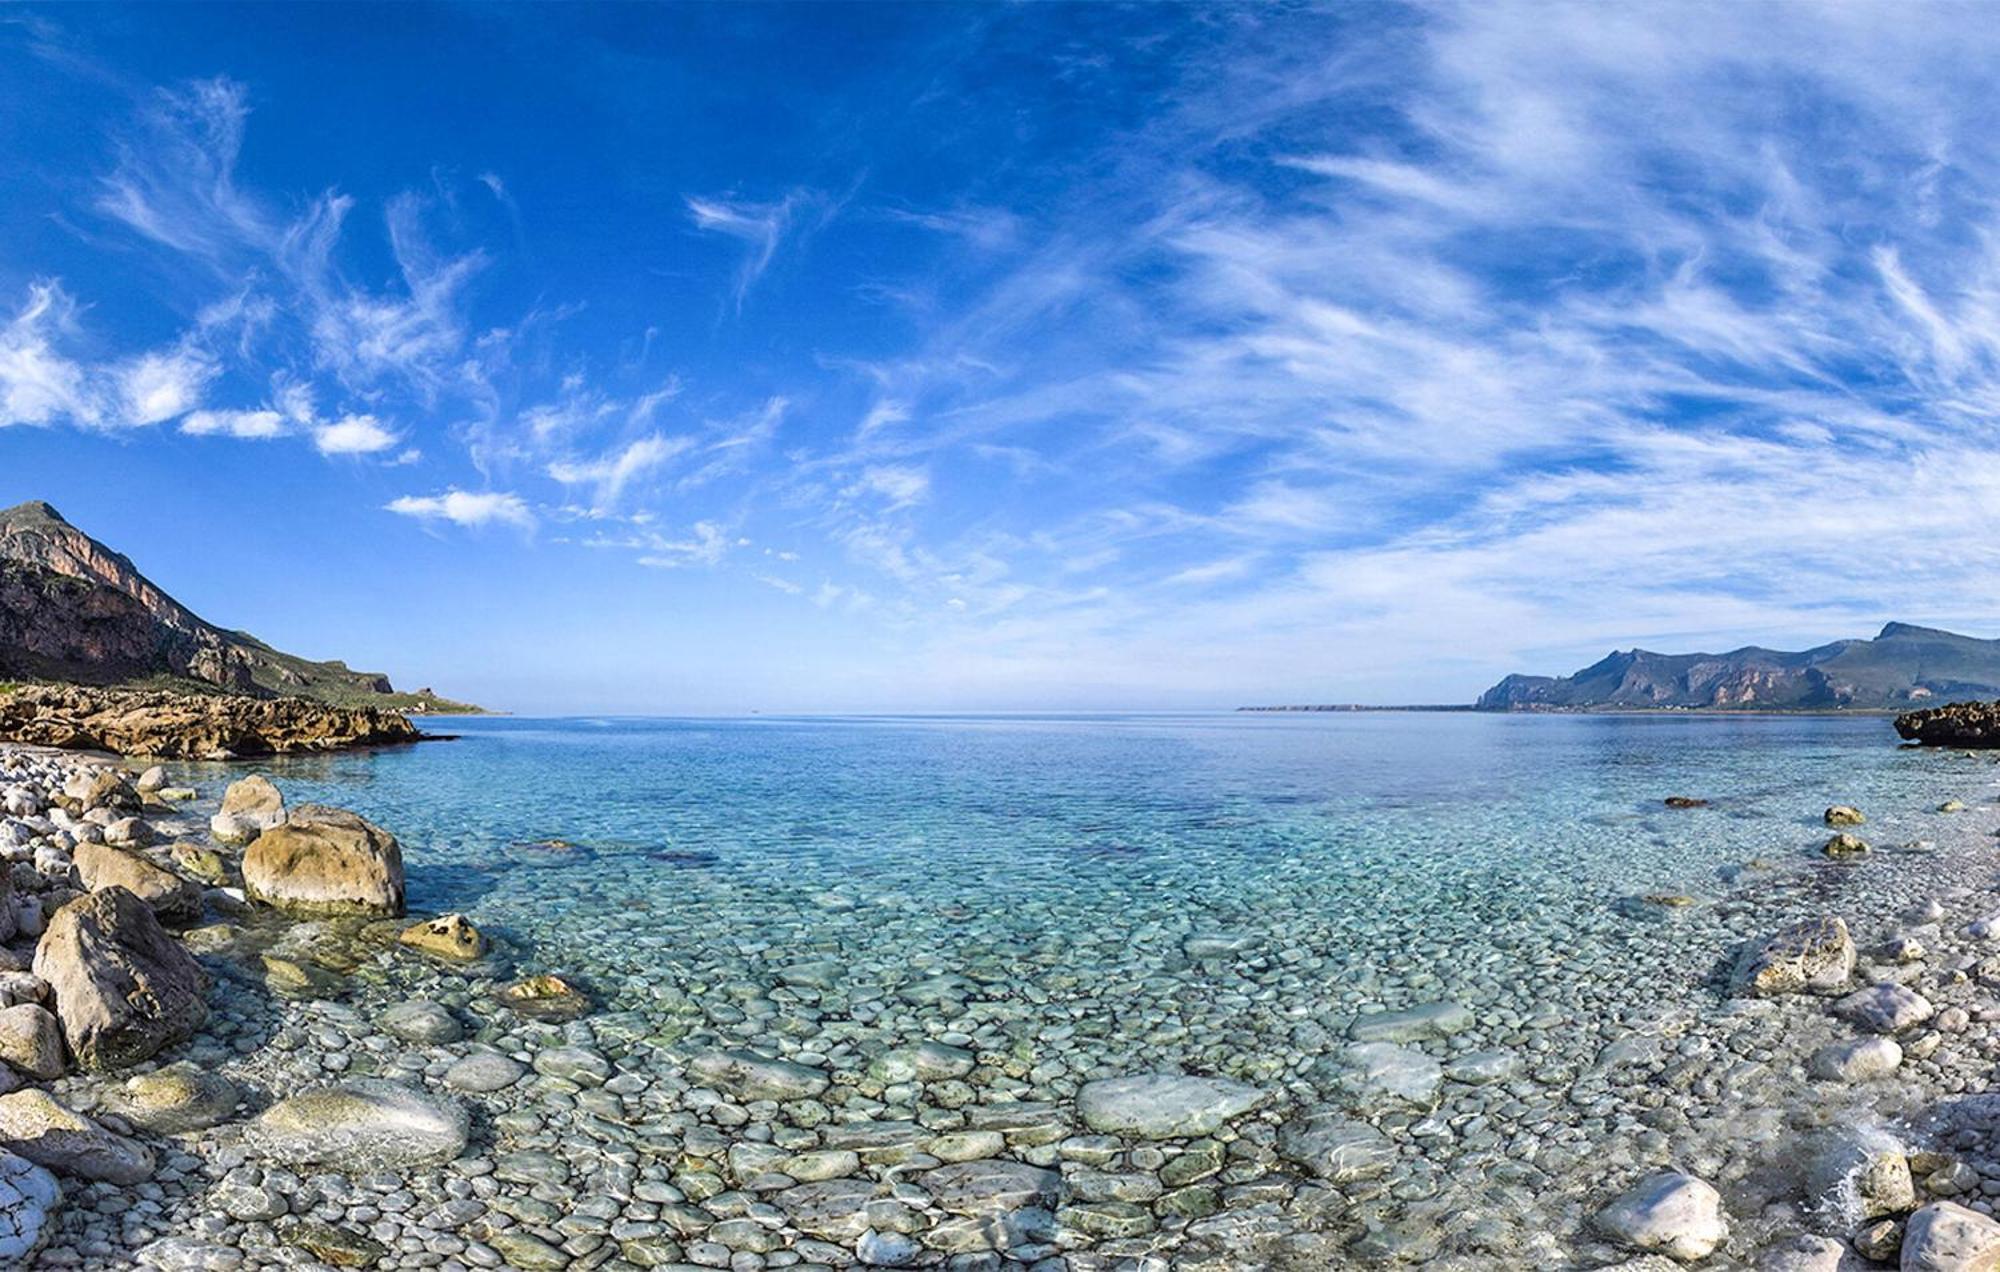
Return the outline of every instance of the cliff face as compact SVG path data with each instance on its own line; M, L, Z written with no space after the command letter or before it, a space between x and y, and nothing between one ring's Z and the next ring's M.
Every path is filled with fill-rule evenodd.
M200 618L144 576L131 561L69 524L48 503L30 502L0 512L0 678L58 679L97 686L155 679L191 682L254 697L301 696L335 703L454 708L442 700L396 695L386 676L349 670L342 662L314 662L275 650L246 634L220 628ZM407 702L383 701L389 694Z
M1949 697L2000 696L2000 642L1891 622L1872 640L1846 640L1794 653L1750 646L1723 654L1663 654L1642 650L1619 651L1567 677L1510 675L1480 697L1476 706L1490 710L1628 708L1806 709L1907 707Z

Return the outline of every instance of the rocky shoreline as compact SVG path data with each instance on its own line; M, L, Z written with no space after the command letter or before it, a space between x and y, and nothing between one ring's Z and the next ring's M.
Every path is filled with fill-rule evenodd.
M0 693L0 742L168 759L217 761L417 742L426 737L400 712L373 707L340 707L298 697L262 698L228 694L203 694L33 684Z
M1824 867L1880 881L1866 912L1820 913L1769 929L1734 954L1709 1007L1660 1002L1653 1027L1624 1034L1576 1072L1548 1024L1439 996L1294 1024L1291 1047L1243 1040L1211 1069L1130 1063L1091 1070L1071 1048L1107 1026L1135 1037L1166 1022L1079 1020L1037 1056L1007 1041L1003 1018L968 1009L981 968L937 966L877 1007L843 1001L839 968L812 961L809 940L747 955L772 970L762 983L712 971L693 1002L668 985L585 981L465 915L403 916L402 847L388 830L342 810L296 804L258 775L232 781L218 804L105 759L0 746L0 852L9 862L0 951L0 1254L46 1267L843 1268L1235 1269L1363 1266L1851 1269L1874 1264L1971 1269L2000 1254L2000 1097L1984 1096L2000 1046L2000 898L1990 888L1992 840L1958 800L1939 806L1937 843L1872 846L1863 809L1828 809L1829 832L1854 840ZM1287 961L1243 933L1217 929L1180 940L1189 966L1242 969L1281 995ZM839 1021L906 1017L917 1040L885 1051ZM1658 893L1632 898L1633 923L1671 922L1701 899ZM1715 815L1691 796L1672 816Z

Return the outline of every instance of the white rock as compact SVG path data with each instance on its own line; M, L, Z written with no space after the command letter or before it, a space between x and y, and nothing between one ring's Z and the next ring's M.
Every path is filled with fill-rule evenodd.
M1872 1037L1831 1043L1816 1050L1809 1059L1808 1068L1813 1077L1825 1080L1852 1083L1868 1081L1888 1076L1897 1070L1904 1058L1901 1046L1891 1038Z
M1606 1237L1632 1248L1659 1253L1685 1263L1705 1258L1726 1239L1729 1227L1721 1212L1720 1195L1707 1182L1671 1169L1648 1176L1595 1216L1595 1225Z
M2000 1266L2000 1223L1968 1208L1949 1201L1939 1201L1917 1210L1909 1219L1901 1249L1900 1272L1983 1272Z
M1261 1089L1227 1079L1171 1074L1150 1074L1100 1080L1086 1084L1078 1093L1078 1110L1085 1123L1095 1131L1144 1139L1192 1138L1207 1135L1259 1105L1265 1097Z

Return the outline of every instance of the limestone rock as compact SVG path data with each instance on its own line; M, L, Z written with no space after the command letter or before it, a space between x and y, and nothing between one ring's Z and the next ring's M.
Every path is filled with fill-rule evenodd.
M1863 824L1866 820L1864 814L1857 808L1845 805L1835 805L1826 809L1823 818L1825 824L1830 827L1850 827Z
M1813 1077L1825 1080L1852 1083L1874 1080L1893 1074L1903 1061L1903 1049L1892 1039L1883 1036L1830 1043L1817 1049L1809 1059L1808 1068Z
M1470 1010L1455 1002L1431 1002L1406 1010L1362 1015L1351 1024L1347 1035L1355 1042L1391 1042L1398 1043L1445 1038L1471 1027L1475 1020Z
M1901 1272L1987 1272L2000 1266L2000 1222L1951 1201L1937 1201L1916 1211L1908 1221L1901 1249Z
M56 1019L47 1009L36 1003L23 1003L0 1009L0 1059L32 1077L48 1080L60 1077L66 1069L60 1028Z
M142 1130L162 1136L209 1129L228 1120L243 1097L230 1078L185 1061L130 1078L106 1095L101 1108Z
M1228 1079L1161 1073L1106 1079L1086 1083L1078 1093L1078 1111L1085 1124L1097 1132L1143 1139L1197 1138L1211 1133L1262 1103L1266 1094L1258 1088Z
M85 888L93 892L115 886L126 888L150 906L163 923L184 926L200 921L203 895L199 886L157 865L136 853L107 844L83 843L76 846L74 861Z
M45 1168L15 1153L0 1150L0 1266L27 1267L29 1258L41 1244L51 1219L62 1198L61 1190L53 1175Z
M1850 859L1866 855L1871 851L1870 846L1866 841L1849 832L1839 831L1829 838L1823 846L1823 853L1830 858L1839 859Z
M1277 1146L1281 1157L1305 1168L1324 1181L1337 1185L1388 1174L1397 1159L1394 1145L1379 1130L1366 1123L1354 1121L1342 1113L1322 1109L1289 1122L1281 1129Z
M985 1160L950 1164L930 1170L918 1177L918 1181L939 1208L956 1215L985 1216L1034 1207L1052 1207L1064 1194L1062 1177L1054 1172L1011 1160Z
M205 976L190 954L164 931L151 908L124 887L114 886L73 899L52 915L34 955L34 971L54 990L57 1014L68 1047L83 1067L100 1070L122 1068L149 1057L168 1044L186 1039L206 1019Z
M538 1019L561 1021L575 1019L588 1013L591 1008L591 999L584 990L559 976L543 974L525 978L503 988L499 993L500 999L517 1012Z
M323 916L366 914L394 916L403 913L404 881L400 846L393 835L349 811L307 804L292 812L284 823L258 835L245 854L242 868L247 896L292 915Z
M1797 922L1746 948L1737 964L1732 979L1732 992L1739 995L1766 996L1805 992L1827 994L1843 989L1852 975L1857 953L1844 920L1830 916Z
M418 741L424 735L401 713L374 707L338 707L302 698L260 698L229 694L202 694L50 685L22 687L0 699L0 740L58 747L186 759L217 760ZM128 811L138 811L136 791Z
M451 1161L466 1147L469 1123L466 1111L457 1103L428 1095L412 1087L380 1079L357 1079L297 1094L270 1107L247 1127L246 1140L256 1152L288 1165L324 1164L347 1174Z
M1636 1249L1656 1252L1685 1263L1703 1259L1725 1241L1729 1229L1720 1207L1720 1195L1706 1182L1677 1171L1662 1171L1646 1177L1595 1216L1594 1225L1609 1239Z
M398 938L401 944L445 960L457 962L474 961L484 956L487 950L486 938L463 914L451 913L420 922L402 931Z
M263 832L282 824L287 818L282 792L269 779L259 775L252 775L232 783L226 790L218 812L211 819L211 831L220 842L233 845L246 844Z
M60 1104L44 1090L31 1088L0 1096L0 1146L60 1174L123 1185L138 1184L150 1178L156 1166L152 1153L138 1142L105 1130L94 1122Z
M816 1097L829 1086L829 1076L821 1070L740 1050L718 1050L699 1054L689 1063L690 1077L699 1084L710 1086L743 1100L794 1101Z
M1842 998L1834 1007L1836 1014L1862 1028L1881 1034L1899 1033L1930 1019L1936 1010L1927 999L1903 985L1886 982L1873 985Z
M459 1041L464 1035L464 1028L444 1005L430 1000L409 1000L391 1006L381 1014L378 1024L389 1033L407 1042L423 1045L440 1045Z

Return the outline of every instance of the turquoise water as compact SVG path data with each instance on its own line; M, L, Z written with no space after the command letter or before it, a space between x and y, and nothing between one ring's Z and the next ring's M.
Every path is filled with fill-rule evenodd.
M1969 823L1933 811L1943 798L1987 799L1991 761L1901 748L1882 717L1507 716L1385 713L693 720L487 718L444 722L458 741L269 765L289 797L350 806L393 830L404 843L412 908L463 911L513 940L525 968L577 976L663 1048L748 1044L847 1071L911 1042L950 1037L1014 1059L976 1098L1069 1102L1089 1078L1172 1068L1263 1083L1303 1108L1336 1098L1320 1063L1358 1014L1449 998L1473 1009L1473 1029L1422 1045L1440 1059L1500 1050L1522 1062L1514 1081L1478 1088L1448 1083L1438 1108L1362 1108L1399 1147L1397 1172L1377 1188L1352 1189L1338 1225L1357 1241L1414 1240L1434 1254L1564 1260L1587 1245L1582 1218L1635 1169L1669 1162L1742 1175L1795 1083L1681 1081L1669 1116L1655 1090L1687 1056L1765 1056L1769 1046L1719 992L1732 949L1785 919L1826 909L1883 915L1936 887L1937 858L1880 851L1861 868L1826 862L1820 812L1832 802L1862 805L1878 846L1949 836ZM895 1089L850 1107L870 1116L922 1115ZM1663 808L1672 793L1712 799L1700 811ZM1664 891L1693 902L1671 909L1637 899Z

